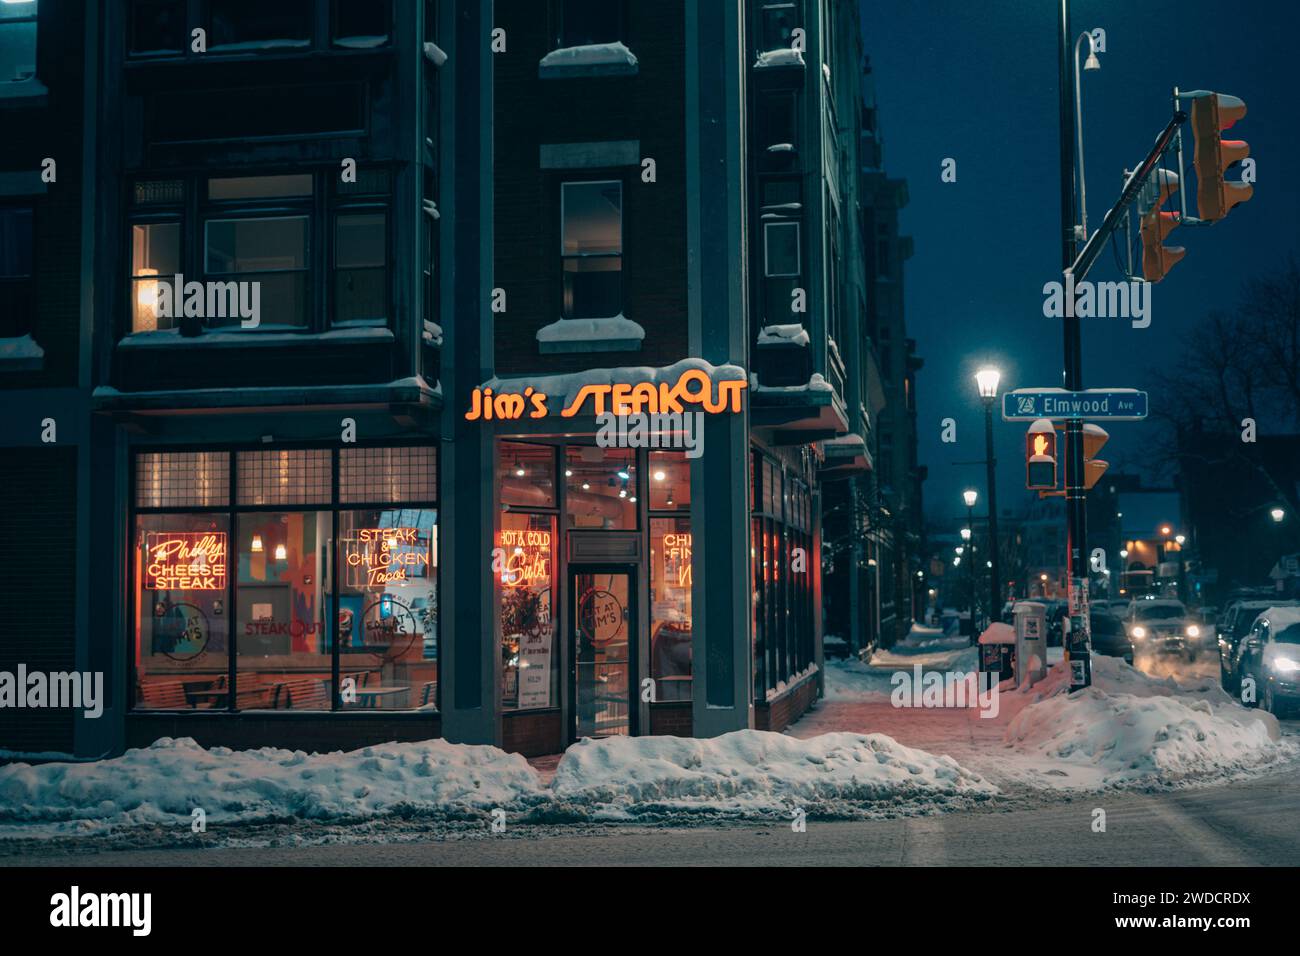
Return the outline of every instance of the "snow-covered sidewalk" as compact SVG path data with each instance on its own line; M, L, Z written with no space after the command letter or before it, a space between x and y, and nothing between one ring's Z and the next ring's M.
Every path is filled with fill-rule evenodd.
M916 664L926 673L967 673L977 669L977 650L960 637L944 637L936 628L916 627L905 641L889 651L877 651L867 664L856 660L827 663L825 700L786 732L802 738L843 731L884 734L909 747L947 756L1006 791L1020 789L1093 790L1121 786L1145 787L1220 781L1299 757L1294 743L1282 740L1277 722L1271 715L1243 707L1220 689L1213 677L1152 677L1115 658L1093 655L1093 687L1071 696L1060 648L1048 648L1049 676L1031 689L1003 689L998 695L995 717L983 717L979 707L899 708L890 701L896 673L914 674Z
M931 629L917 628L904 643L869 660L827 664L827 697L784 734L746 729L710 739L648 737L581 740L545 771L495 747L452 744L441 740L373 746L347 753L313 754L269 748L247 751L201 747L192 740L166 738L117 758L89 763L11 764L0 768L0 838L107 834L150 827L186 832L197 818L212 826L291 822L347 823L388 818L452 821L509 819L518 822L688 822L733 819L789 820L807 816L852 818L955 810L1001 796L1222 781L1297 758L1297 745L1282 738L1273 716L1242 707L1207 677L1151 677L1114 658L1095 656L1093 687L1071 695L1058 648L1049 653L1050 672L1034 688L982 694L965 707L924 695L902 708L896 692L902 684L918 692L926 675L973 674L977 650Z

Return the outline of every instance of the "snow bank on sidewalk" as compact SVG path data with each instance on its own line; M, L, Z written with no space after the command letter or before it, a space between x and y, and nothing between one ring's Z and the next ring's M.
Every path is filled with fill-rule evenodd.
M741 730L710 739L658 737L586 739L569 748L560 762L552 785L555 799L576 815L597 819L641 819L690 811L733 816L777 814L788 819L793 808L801 808L810 814L854 816L891 809L917 800L931 805L940 797L990 797L998 789L949 758L906 747L884 734L833 733L802 740L767 731Z
M449 816L539 800L545 794L537 775L523 757L488 746L455 745L442 740L378 745L347 753L314 754L271 748L236 752L224 747L205 749L190 738L162 738L146 748L130 750L118 758L91 763L0 766L0 829L13 834L12 824L80 822L80 830L92 830L103 826L189 823L194 808L203 808L209 823L247 822L295 818L320 820L365 818L396 812L435 812Z
M1009 747L1027 754L1062 762L1066 769L1048 770L1048 785L1098 787L1171 784L1196 778L1219 777L1249 770L1295 754L1295 746L1282 741L1278 723L1272 715L1242 707L1208 678L1185 681L1151 678L1116 657L1093 656L1093 686L1070 695L1068 665L1059 663L1030 693L1032 699L1008 725L1005 739ZM1070 775L1069 769L1085 771Z

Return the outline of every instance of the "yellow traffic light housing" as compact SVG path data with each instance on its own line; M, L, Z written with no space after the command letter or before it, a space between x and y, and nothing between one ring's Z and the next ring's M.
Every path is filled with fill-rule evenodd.
M1108 434L1102 427L1086 422L1083 427L1084 477L1085 481L1084 486L1086 490L1092 489L1108 468L1108 462L1094 458L1108 440Z
M1249 157L1249 145L1243 141L1221 139L1221 133L1246 114L1246 105L1241 99L1225 94L1206 93L1195 97L1192 102L1190 119L1195 140L1194 162L1198 178L1197 189L1198 213L1200 219L1211 222L1221 219L1237 204L1249 200L1254 192L1250 183L1225 181L1224 174L1229 166Z
M1177 262L1185 256L1186 250L1182 247L1168 247L1163 244L1169 233L1181 223L1180 213L1160 211L1163 204L1179 190L1180 184L1177 174L1161 169L1154 172L1153 183L1156 187L1156 198L1149 211L1141 216L1140 234L1143 250L1142 269L1143 277L1150 282L1159 282Z

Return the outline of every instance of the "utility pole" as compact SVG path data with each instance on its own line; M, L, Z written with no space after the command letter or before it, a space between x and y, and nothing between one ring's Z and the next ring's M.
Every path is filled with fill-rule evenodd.
M1067 521L1067 596L1070 630L1065 643L1071 674L1071 689L1077 689L1091 685L1091 670L1086 565L1082 557L1086 547L1086 494L1084 487L1083 421L1071 418L1066 424L1066 453L1065 490ZM1060 0L1058 25L1059 43L1059 97L1063 289L1071 288L1068 279L1076 258L1075 150L1069 0ZM1080 322L1073 298L1067 297L1063 322L1064 338L1064 387L1071 391L1083 390Z

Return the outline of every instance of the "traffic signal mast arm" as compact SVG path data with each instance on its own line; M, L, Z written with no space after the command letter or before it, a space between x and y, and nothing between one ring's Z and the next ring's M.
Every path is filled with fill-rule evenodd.
M1116 230L1127 210L1137 199L1144 185L1160 161L1161 157L1169 147L1181 124L1187 120L1187 113L1177 110L1157 139L1151 150L1140 166L1131 173L1118 199L1107 213L1101 225L1088 240L1067 272L1076 284L1083 281L1112 233Z

